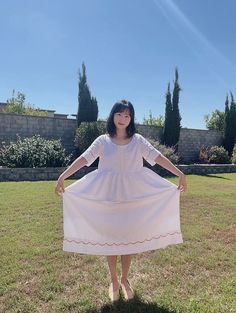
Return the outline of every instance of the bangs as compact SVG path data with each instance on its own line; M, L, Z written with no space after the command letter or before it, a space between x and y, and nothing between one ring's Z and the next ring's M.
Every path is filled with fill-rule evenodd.
M114 114L117 113L123 112L127 110L130 116L131 116L131 114L130 109L128 104L121 103L117 103L119 104L115 107L114 112Z

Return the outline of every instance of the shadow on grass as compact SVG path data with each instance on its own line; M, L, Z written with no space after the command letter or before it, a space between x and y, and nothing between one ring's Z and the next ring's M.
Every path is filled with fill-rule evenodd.
M199 174L197 175L211 178L217 178L226 180L230 180L232 179L220 176L213 174Z
M132 300L126 301L122 299L113 304L107 304L97 309L90 309L85 312L87 313L176 313L176 311L172 310L169 309L152 302L145 302L140 298L136 295L135 296Z

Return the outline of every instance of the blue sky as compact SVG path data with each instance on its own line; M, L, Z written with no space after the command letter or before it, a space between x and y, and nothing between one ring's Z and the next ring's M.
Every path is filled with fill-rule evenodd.
M137 122L142 122L144 116L148 117L150 109L154 116L164 115L166 90L169 82L173 85L175 67L178 68L181 88L180 101L181 123L183 127L205 129L204 115L216 109L223 111L226 94L231 90L236 98L236 66L235 62L236 48L235 34L236 24L235 14L236 8L235 0L216 1L211 0L68 0L7 0L0 0L0 46L0 103L11 97L13 89L25 93L27 101L43 109L52 109L59 113L73 114L77 112L78 72L84 61L87 69L88 84L92 95L98 99L99 118L106 118L112 106L117 100L125 98L131 101L135 108Z

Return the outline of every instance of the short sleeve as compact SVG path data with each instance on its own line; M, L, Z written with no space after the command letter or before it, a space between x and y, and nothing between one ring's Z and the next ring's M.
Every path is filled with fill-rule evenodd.
M140 138L141 152L143 157L150 165L154 166L156 163L155 161L156 157L160 155L162 153L156 149L153 145L141 135L140 134Z
M103 143L103 135L102 135L98 137L97 137L93 142L87 149L87 150L83 152L80 156L80 157L84 157L87 161L88 162L86 165L86 166L90 166L101 154Z

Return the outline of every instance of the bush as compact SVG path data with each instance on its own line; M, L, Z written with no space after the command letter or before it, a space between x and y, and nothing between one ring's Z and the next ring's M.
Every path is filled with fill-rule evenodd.
M200 163L207 164L209 163L209 148L205 147L203 147L199 152L199 159Z
M210 148L209 153L209 162L215 164L223 164L230 163L230 158L227 151L222 147L214 146Z
M147 139L150 143L166 157L173 163L176 164L179 162L179 156L175 153L174 148L168 147L159 143L159 142L152 139Z
M78 156L86 150L92 143L97 137L106 132L106 127L103 123L93 122L82 122L76 131L75 139L74 144L75 142L76 152L77 156Z
M159 143L159 142L149 138L146 139L158 150L173 163L176 164L179 162L179 156L175 153L174 148L168 147ZM169 171L162 167L157 164L156 163L153 167L154 171L160 175L162 176L167 175L171 175L171 173ZM151 166L144 158L144 166L151 168Z
M21 139L18 135L16 143L12 143L12 142L8 145L4 145L2 149L0 149L0 166L6 166L11 168L20 167L28 167L32 168L39 167L56 167L67 166L70 161L70 156L66 156L65 151L61 144L60 140L47 140L37 135L34 136L30 138Z
M232 159L232 163L235 164L236 164L236 145L235 145L233 150Z
M214 146L210 147L204 147L200 150L199 155L199 159L201 163L220 164L226 164L230 163L230 158L227 151L221 146Z

